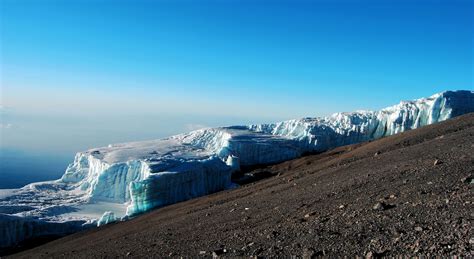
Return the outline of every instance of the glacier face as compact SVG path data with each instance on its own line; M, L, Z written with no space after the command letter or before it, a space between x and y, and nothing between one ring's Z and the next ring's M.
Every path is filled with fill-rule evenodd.
M436 94L430 97L411 101L402 101L400 104L383 109L379 111L362 111L347 113L337 113L325 118L307 118L287 121L271 124L267 124L253 125L249 126L249 130L261 133L287 137L298 141L302 148L306 151L322 151L339 146L375 139L395 134L448 119L452 117L467 113L472 112L474 99L472 91L461 91L453 92L449 91L444 93Z
M55 181L30 184L0 199L0 223L3 232L0 238L0 247L10 246L24 239L40 235L69 233L91 226L98 226L139 214L149 210L226 189L232 185L231 175L242 167L255 165L276 163L299 157L308 152L319 152L339 146L380 138L441 121L463 114L474 111L474 91L448 91L425 98L412 101L404 101L397 105L377 111L361 111L349 113L337 113L325 118L307 118L267 124L213 128L199 130L158 140L117 144L81 152L76 155L73 163L69 165L61 179Z

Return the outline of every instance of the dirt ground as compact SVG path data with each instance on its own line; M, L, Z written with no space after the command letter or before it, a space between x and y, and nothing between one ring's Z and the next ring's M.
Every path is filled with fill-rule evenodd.
M255 256L259 257L292 256L307 258L318 256L338 256L455 255L474 256L474 234L472 224L474 217L473 177L474 173L474 113L440 123L367 143L343 147L317 155L313 155L276 165L258 169L252 173L271 177L237 188L158 209L129 221L113 224L68 236L12 256L21 258L60 257L141 257L168 257Z

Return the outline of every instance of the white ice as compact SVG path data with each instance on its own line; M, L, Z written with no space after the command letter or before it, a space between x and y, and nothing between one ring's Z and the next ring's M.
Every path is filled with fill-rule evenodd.
M463 114L474 111L474 91L457 91L437 94L430 97L411 101L406 101L379 111L361 111L349 113L337 113L325 118L306 118L286 121L277 123L204 129L163 139L130 143L114 144L77 153L73 162L69 165L61 179L54 181L31 184L14 191L10 190L0 192L0 224L4 232L0 233L0 247L8 246L30 237L52 233L63 234L133 216L155 208L226 189L232 186L231 175L245 166L275 163L299 157L308 152L318 152L339 146L375 139L445 120ZM36 231L39 225L42 231Z
M18 189L0 189L0 199L3 199L13 195L15 191L20 190Z

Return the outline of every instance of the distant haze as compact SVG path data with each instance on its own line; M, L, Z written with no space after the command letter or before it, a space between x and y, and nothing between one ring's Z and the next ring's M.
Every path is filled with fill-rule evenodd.
M2 0L0 4L0 167L3 183L6 176L27 175L32 179L48 179L59 176L77 151L113 143L159 138L204 127L267 122L310 116L324 116L334 112L381 108L408 99L423 97L446 90L473 89L473 40L474 36L473 1L466 0L444 1L426 0L404 1L190 1L111 1Z

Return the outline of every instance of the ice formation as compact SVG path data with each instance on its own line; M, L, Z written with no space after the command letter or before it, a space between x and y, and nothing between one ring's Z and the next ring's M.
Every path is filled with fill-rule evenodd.
M115 222L118 219L115 216L114 212L110 211L106 211L98 221L97 224L97 226L100 226Z
M277 123L204 129L170 137L165 139L111 145L78 153L61 178L55 181L31 184L0 197L0 247L10 246L25 239L41 235L62 234L70 233L91 226L98 226L139 214L155 208L182 201L226 189L232 185L231 175L242 167L255 165L276 163L299 157L308 152L318 152L339 146L375 139L445 120L459 115L474 111L474 91L447 91L427 98L410 101L404 101L397 105L378 111L361 111L349 113L337 113L325 118L308 118L286 121Z

